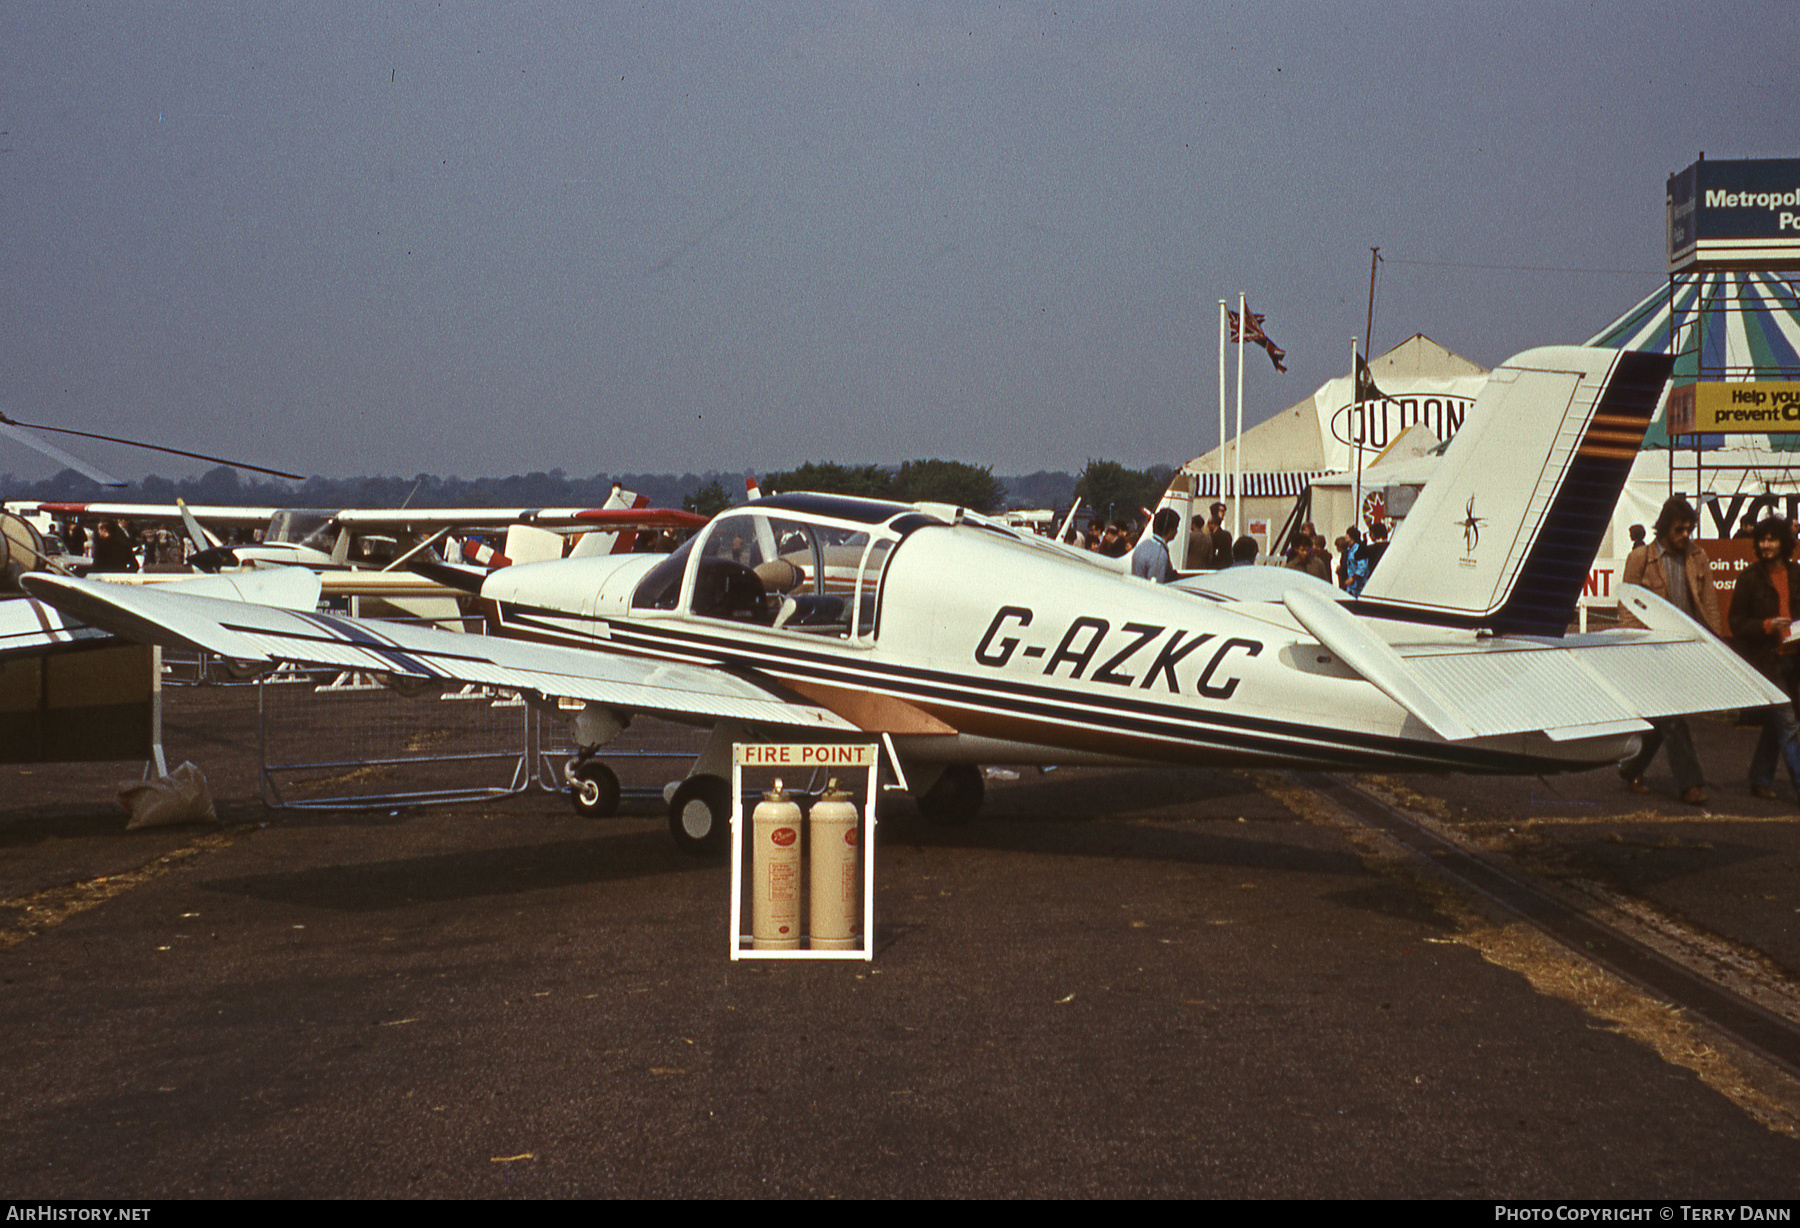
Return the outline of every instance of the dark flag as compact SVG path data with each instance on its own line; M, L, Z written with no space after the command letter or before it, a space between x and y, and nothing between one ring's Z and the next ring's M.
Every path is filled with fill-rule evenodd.
M1358 403L1391 399L1375 385L1369 366L1362 356L1358 355L1355 362L1354 395L1353 400Z
M1261 327L1266 317L1261 314L1252 313L1245 309L1249 322L1243 337L1244 342L1261 346L1269 355L1277 372L1285 373L1287 369L1283 363L1285 352L1270 340ZM1230 327L1230 340L1234 343L1239 340L1240 321L1238 313L1227 309Z

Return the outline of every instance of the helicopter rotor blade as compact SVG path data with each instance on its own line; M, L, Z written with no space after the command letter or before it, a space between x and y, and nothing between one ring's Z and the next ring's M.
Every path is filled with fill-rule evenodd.
M60 460L104 485L123 486L127 483L100 475L100 471L41 441L35 441L27 435L18 432L17 428L49 431L168 453L231 467L298 481L305 481L305 476L204 454L117 437L65 428L19 422L0 412L0 430Z
M18 424L0 417L0 433L12 438L78 472L104 486L125 488L129 483L114 477L48 442L38 438Z

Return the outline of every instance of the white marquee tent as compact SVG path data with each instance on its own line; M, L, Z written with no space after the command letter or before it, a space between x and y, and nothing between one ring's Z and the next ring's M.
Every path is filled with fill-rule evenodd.
M1247 431L1242 436L1242 500L1237 499L1238 440L1234 439L1180 467L1161 503L1184 512L1184 532L1171 546L1177 560L1185 556L1186 522L1220 497L1220 467L1223 460L1225 502L1240 502L1245 528L1253 520L1268 520L1271 532L1279 529L1304 489L1330 474L1347 472L1353 465L1351 434L1352 380L1348 373L1328 381L1301 401ZM1388 399L1370 404L1364 465L1385 452L1416 454L1421 430L1429 432L1433 444L1454 434L1486 380L1487 370L1418 333L1370 362L1375 383ZM1348 494L1341 518L1349 524ZM1336 521L1313 517L1322 527Z
M1789 282L1765 272L1710 273L1657 288L1583 344L1656 351L1676 347L1675 381L1800 379L1800 297ZM1743 522L1775 509L1792 516L1800 509L1800 484L1794 468L1800 435L1730 435L1680 439L1672 449L1659 413L1629 480L1601 555L1624 554L1630 524L1651 524L1671 489L1704 500L1702 536L1727 536ZM1303 488L1312 487L1314 522L1330 537L1352 521L1353 457L1347 429L1351 387L1348 375L1328 381L1311 396L1243 434L1244 511L1278 531ZM1422 485L1434 462L1425 445L1451 437L1486 380L1485 370L1419 334L1370 363L1376 384L1389 398L1371 410L1363 487L1367 490ZM1201 511L1218 496L1222 457L1229 491L1237 452L1235 439L1181 467L1163 504ZM1421 441L1421 427L1435 438Z

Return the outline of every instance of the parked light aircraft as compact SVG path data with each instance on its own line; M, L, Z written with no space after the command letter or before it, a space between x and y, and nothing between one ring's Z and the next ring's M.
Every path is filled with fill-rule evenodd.
M455 531L507 531L520 528L553 544L533 543L535 550L520 550L525 557L560 557L565 537L578 536L575 552L582 555L629 551L636 529L697 526L705 521L685 512L646 508L646 499L616 485L601 508L398 508L354 509L260 508L215 505L49 502L30 505L42 514L70 518L168 521L184 528L198 553L192 559L207 571L232 566L382 567L413 545ZM262 540L254 545L223 546L213 528L262 529Z
M1683 614L1642 589L1625 594L1647 629L1565 637L1593 550L1668 378L1670 361L1658 355L1567 347L1530 350L1495 371L1475 412L1359 600L1288 569L1236 568L1161 587L1111 572L1059 547L958 508L810 494L774 495L722 513L677 553L565 559L462 577L479 594L496 635L478 638L37 574L22 581L36 597L87 623L150 642L193 646L258 667L286 660L388 674L399 685L480 683L587 702L571 723L580 751L564 769L580 809L608 814L618 793L602 751L637 712L712 726L712 736L670 801L670 832L685 850L712 854L724 845L731 743L771 736L883 742L893 773L927 813L966 817L981 803L981 764L1162 764L1539 773L1595 768L1629 754L1650 717L1783 702L1781 694Z

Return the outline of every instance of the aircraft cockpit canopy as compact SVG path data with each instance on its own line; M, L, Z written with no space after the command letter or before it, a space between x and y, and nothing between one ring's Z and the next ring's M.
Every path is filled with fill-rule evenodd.
M894 547L915 528L934 521L901 505L817 495L776 496L719 516L704 531L649 571L633 593L633 609L685 609L693 616L760 626L774 630L855 639L873 636L877 621L881 578Z
M271 517L264 538L265 542L295 544L328 553L334 548L337 534L332 527L339 511L331 509L280 509Z

